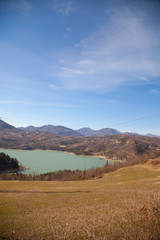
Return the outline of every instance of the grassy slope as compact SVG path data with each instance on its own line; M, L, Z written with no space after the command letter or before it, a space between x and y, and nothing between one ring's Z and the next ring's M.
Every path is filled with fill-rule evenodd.
M121 239L120 230L117 224L120 222L126 210L131 204L136 205L135 209L148 201L152 194L157 194L160 189L160 167L154 167L146 165L138 165L121 169L115 172L107 174L101 179L86 181L64 182L34 182L0 181L0 235L2 239Z

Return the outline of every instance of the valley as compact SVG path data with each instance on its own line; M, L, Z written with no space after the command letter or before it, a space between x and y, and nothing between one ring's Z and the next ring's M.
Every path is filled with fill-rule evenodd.
M138 239L148 240L153 239L158 240L160 233L159 229L160 224L159 220L160 212L159 192L160 188L160 139L155 137L120 134L114 135L85 137L83 136L62 136L52 133L37 131L23 130L5 125L5 127L0 129L0 148L11 149L10 152L16 149L25 150L53 150L70 153L78 155L99 156L116 161L118 163L86 171L59 171L52 173L48 173L41 175L29 175L28 177L22 174L12 175L8 175L12 181L4 180L0 180L0 223L1 221L0 236L1 239L35 239L73 240L78 239L83 240L98 239L109 240L140 240Z
M112 135L100 137L83 137L63 136L59 136L55 134L51 133L47 133L35 131L27 131L16 129L9 130L7 129L4 130L0 130L0 148L19 149L28 150L39 149L46 150L44 149L53 150L71 152L78 155L94 155L103 156L108 159L119 160L128 160L133 157L139 155L146 153L155 154L160 151L160 138L130 135Z

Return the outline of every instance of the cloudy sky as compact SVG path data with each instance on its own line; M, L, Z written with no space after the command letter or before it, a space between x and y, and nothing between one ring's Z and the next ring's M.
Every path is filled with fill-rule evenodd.
M89 127L96 129L107 127L115 128L121 131L130 131L144 133L160 134L160 0L154 0L40 0L0 0L0 118L15 126L26 126L31 125L40 126L45 124L62 125L76 129L83 127Z

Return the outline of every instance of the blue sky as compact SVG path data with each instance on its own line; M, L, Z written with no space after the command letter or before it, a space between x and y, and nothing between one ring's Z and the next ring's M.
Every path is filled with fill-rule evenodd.
M40 126L45 124L62 125L75 129L86 127L97 129L108 127L115 128L123 132L128 131L147 133L160 134L160 6L160 0L81 0L0 0L0 115L3 120L15 126L26 126L31 125Z

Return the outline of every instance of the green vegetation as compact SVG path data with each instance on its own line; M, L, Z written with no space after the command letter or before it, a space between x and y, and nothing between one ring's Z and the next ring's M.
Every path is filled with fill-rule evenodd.
M8 155L6 155L6 154L2 152L1 154L0 152L0 172L10 170L15 170L13 171L18 170L19 170L19 167L18 160L14 158L12 158Z
M119 169L117 171L105 174L103 178L95 180L79 181L67 181L63 182L55 181L33 181L0 181L0 223L1 221L0 236L1 239L51 239L58 240L62 239L81 240L146 240L160 240L160 197L159 193L160 187L160 166L155 164L159 159L155 160L153 165L150 163L136 165Z

